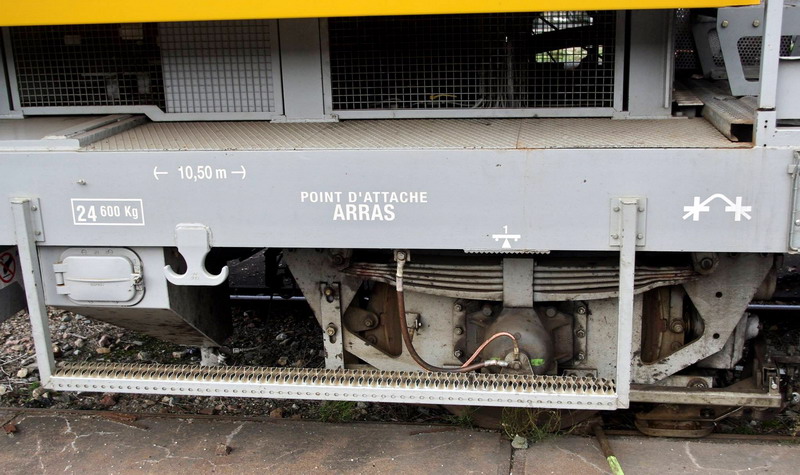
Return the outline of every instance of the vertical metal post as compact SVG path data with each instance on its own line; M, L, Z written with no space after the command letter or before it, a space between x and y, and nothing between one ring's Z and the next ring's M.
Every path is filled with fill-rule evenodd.
M321 295L320 304L323 330L324 334L325 366L328 369L335 369L344 368L344 353L343 332L341 315L340 292L340 286L338 283L330 284L323 283L320 285Z
M628 408L630 399L631 359L633 327L634 297L635 257L637 242L637 222L639 211L639 198L619 198L620 215L619 238L620 255L619 270L617 348L617 378L616 383L618 402L618 408Z
M36 242L32 203L30 199L24 198L13 198L11 202L19 256L26 296L41 383L43 386L47 386L55 367L49 328L48 314L45 305L43 286Z
M675 58L674 51L675 35L674 31L675 25L675 15L674 10L670 10L671 14L669 16L668 25L665 32L666 36L665 43L667 47L668 54L665 55L665 64L664 97L663 107L671 111L674 76Z
M760 66L760 81L759 110L774 110L776 106L777 84L783 13L784 5L784 0L767 0L764 15L764 28Z
M618 11L616 14L616 27L614 55L615 59L614 82L614 96L613 107L616 113L623 111L624 99L624 90L625 64L627 60L625 44L626 44L626 26L628 15L627 11Z
M8 81L8 88L10 92L9 104L10 106L10 115L17 117L22 117L21 104L19 93L14 56L9 28L4 27L0 29L2 35L4 50L5 64Z

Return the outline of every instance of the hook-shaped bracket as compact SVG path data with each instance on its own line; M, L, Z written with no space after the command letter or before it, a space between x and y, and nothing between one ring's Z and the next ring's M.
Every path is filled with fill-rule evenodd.
M206 270L204 265L205 259L211 248L211 232L207 226L200 224L182 224L176 226L175 236L176 244L187 265L187 272L182 275L177 274L170 265L165 266L164 271L167 280L174 285L191 286L218 286L228 278L229 270L226 265L218 275L212 275Z

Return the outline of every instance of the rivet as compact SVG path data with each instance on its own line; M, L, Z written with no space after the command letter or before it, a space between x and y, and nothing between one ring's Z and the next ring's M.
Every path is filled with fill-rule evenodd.
M725 20L723 21L722 21L721 25L723 28L727 28L729 25L729 21Z
M752 22L752 26L754 27L758 27L760 26L760 22L759 20L755 20Z
M618 239L619 237L619 235L615 233L610 235L612 239Z
M619 206L615 206L613 209L614 212L618 212L620 211L620 207Z
M79 179L76 183L80 185L86 185L87 182L83 179Z
M800 226L800 219L796 220L795 220L794 224L797 226Z
M637 235L637 239L640 240L641 240L645 237L644 236L642 233L638 233Z

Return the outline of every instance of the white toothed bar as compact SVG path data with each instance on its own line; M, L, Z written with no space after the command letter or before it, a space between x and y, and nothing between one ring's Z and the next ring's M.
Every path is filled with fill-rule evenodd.
M553 376L433 373L339 369L335 370L249 367L205 367L185 365L148 365L101 363L66 364L57 369L48 385L56 390L103 392L172 394L179 395L208 395L242 397L338 400L342 399L377 402L411 402L456 405L475 405L560 408L565 409L616 409L616 384L611 380L577 377L559 377Z

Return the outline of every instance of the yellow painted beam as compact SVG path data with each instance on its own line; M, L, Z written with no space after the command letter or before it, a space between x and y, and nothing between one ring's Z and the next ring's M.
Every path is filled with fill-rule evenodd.
M576 10L617 10L640 9L703 8L759 4L759 0L393 0L260 0L15 0L0 0L0 26L80 24L221 20L393 15L505 12Z

